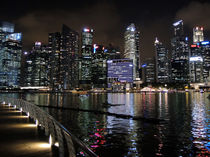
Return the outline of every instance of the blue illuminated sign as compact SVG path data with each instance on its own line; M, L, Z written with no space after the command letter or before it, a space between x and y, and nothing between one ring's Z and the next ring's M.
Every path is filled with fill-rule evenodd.
M143 68L147 66L147 64L143 64L142 67Z
M5 38L8 40L20 41L22 38L22 34L20 33L12 33L14 34L10 34Z
M205 41L201 42L202 45L206 45L209 44L209 41Z

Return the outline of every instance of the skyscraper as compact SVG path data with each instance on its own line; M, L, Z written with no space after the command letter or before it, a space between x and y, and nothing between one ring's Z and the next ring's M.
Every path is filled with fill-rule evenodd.
M171 70L171 81L175 83L188 83L189 79L189 56L190 52L188 42L188 37L186 37L184 36L183 25L183 21L181 20L178 21L173 24L174 32L174 36L171 41L172 51Z
M48 50L47 46L41 44L41 42L35 42L34 47L33 47L31 52L26 53L28 54L24 54L25 56L25 68L24 85L27 86L47 86L49 85L48 74L48 61L49 57Z
M79 72L78 68L79 64L78 65L79 49L79 33L69 28L69 27L65 25L64 24L62 28L61 41L61 51L60 49L62 56L62 66L61 70L63 82L63 88L66 89L70 89L78 87L79 76Z
M13 24L6 22L1 22L0 25L0 88L8 88L6 87L14 88L19 87L20 83L20 72L22 48L22 34L20 33L14 33L14 24Z
M168 51L158 39L156 37L155 44L155 57L156 63L155 61L156 65L156 82L159 83L168 83L169 81L169 66Z
M91 83L91 70L92 54L93 38L93 29L85 28L84 28L82 32L82 37L81 54L81 61L79 69L80 69L80 74L79 78L81 86L82 85L90 85Z
M140 60L139 47L139 32L133 23L127 27L124 36L125 43L124 48L124 54L125 58L128 58L133 60L133 80L135 80L139 79Z
M107 51L105 51L105 48L101 45L94 44L93 47L92 59L91 74L91 82L92 82L94 87L102 88L106 88L107 82L107 65L106 65L108 54L107 56Z
M49 61L50 73L49 72L50 80L50 84L53 89L70 89L74 88L78 86L78 64L79 42L79 34L65 25L63 25L61 33L60 32L52 33L49 34L49 53L50 57Z
M142 63L142 74L143 82L148 83L150 84L155 83L156 70L154 69L156 68L155 65L155 59L153 58L147 58L145 62L144 63L143 65Z
M204 41L200 43L199 43L201 54L201 55L203 59L203 76L204 82L209 82L210 80L209 81L210 77L209 79L210 75L210 41Z
M203 27L198 27L198 26L194 28L193 29L193 43L196 44L196 43L204 41Z
M191 44L190 51L191 53L189 61L190 75L190 82L193 83L202 83L203 81L203 58L201 52L200 46L196 44L192 45Z

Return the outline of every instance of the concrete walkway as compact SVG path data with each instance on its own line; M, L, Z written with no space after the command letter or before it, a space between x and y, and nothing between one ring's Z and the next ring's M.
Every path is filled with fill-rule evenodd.
M33 121L32 123L27 116L23 113L11 107L10 107L0 104L0 156L3 157L48 157L57 156L53 152L48 142L48 137L47 137L37 129L37 127Z

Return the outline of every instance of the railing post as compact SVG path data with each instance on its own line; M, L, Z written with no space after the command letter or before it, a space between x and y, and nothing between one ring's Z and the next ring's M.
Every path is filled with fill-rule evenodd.
M74 145L76 143L78 147L80 147L88 156L92 156L97 157L97 155L93 152L87 146L74 136L64 127L51 116L37 106L21 99L16 99L4 97L0 97L1 102L3 102L7 103L5 104L12 103L12 105L17 105L18 108L22 108L24 112L28 112L30 113L30 117L34 119L34 121L38 120L39 124L41 124L41 128L45 128L45 135L51 135L51 144L55 146L58 141L59 157L63 157L67 155L68 153L68 157L76 157L76 153Z
M72 139L69 135L68 136L65 132L64 135L67 145L69 157L76 157L76 155L74 147L72 140Z
M55 126L57 138L59 145L59 157L64 157L65 154L64 149L64 142L61 128L56 124L54 124Z

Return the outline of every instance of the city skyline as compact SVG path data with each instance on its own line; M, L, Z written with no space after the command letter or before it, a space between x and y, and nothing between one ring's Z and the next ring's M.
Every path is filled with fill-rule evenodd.
M134 23L139 27L140 33L140 43L141 61L148 57L155 54L153 44L155 37L158 37L169 49L170 39L173 33L172 30L172 23L176 20L183 19L186 30L186 34L192 40L192 29L196 26L204 26L204 34L205 40L208 40L210 27L209 22L207 19L210 13L208 9L210 5L209 1L193 1L187 0L183 1L169 2L160 1L156 2L145 2L131 1L127 2L111 1L88 1L82 2L79 0L78 2L70 1L68 3L62 1L45 3L48 1L42 1L44 2L36 1L32 6L23 1L14 2L16 5L11 5L7 2L3 2L0 19L3 21L10 21L15 23L17 32L23 32L23 50L29 50L35 41L40 41L47 44L48 33L59 31L63 23L80 33L85 26L92 27L95 31L95 36L94 43L105 45L111 43L116 46L120 46L122 53L123 51L123 35L126 28L130 23ZM171 8L168 10L165 8Z

